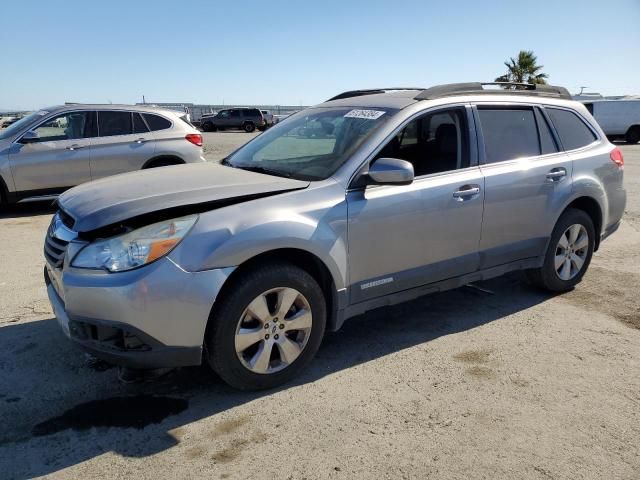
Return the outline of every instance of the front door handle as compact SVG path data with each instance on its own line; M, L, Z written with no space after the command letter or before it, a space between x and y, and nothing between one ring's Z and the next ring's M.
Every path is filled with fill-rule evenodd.
M548 181L553 182L557 182L561 180L565 177L566 177L567 173L566 169L561 167L562 168L555 168L549 171L546 175L547 182Z
M464 201L479 194L480 192L480 185L464 185L457 190L453 192L453 196L456 200L460 201Z
M68 150L73 151L86 147L84 145L74 144L71 145L65 148Z
M146 139L141 137L141 138L136 139L134 143L139 144L145 143Z

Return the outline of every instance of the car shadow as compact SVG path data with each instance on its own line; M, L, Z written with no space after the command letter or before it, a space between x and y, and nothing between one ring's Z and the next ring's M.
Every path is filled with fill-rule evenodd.
M431 340L476 328L548 300L552 296L527 286L519 272L480 283L481 289L468 287L423 297L397 306L382 308L348 320L339 332L327 334L316 358L302 375L293 382L273 390L258 392L239 392L227 386L205 367L183 368L149 383L127 384L118 381L116 368L90 366L82 353L71 347L60 331L55 319L3 325L0 329L0 416L0 467L9 478L29 478L53 473L111 451L126 457L146 457L173 447L180 442L179 428L260 398L298 386L312 383L324 377L420 344L428 350Z
M38 201L23 203L4 205L0 206L0 219L11 218L31 217L41 215L50 215L56 212L55 201L47 200L49 201Z

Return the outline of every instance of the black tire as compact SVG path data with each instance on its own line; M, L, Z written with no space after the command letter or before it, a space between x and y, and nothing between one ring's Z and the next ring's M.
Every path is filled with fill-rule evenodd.
M252 133L256 128L255 124L252 122L247 122L243 124L243 128L245 132L250 133Z
M632 144L637 144L640 140L640 126L632 126L627 132L625 136L625 139L627 143Z
M209 319L205 342L205 356L213 370L229 385L242 390L256 390L272 388L287 382L296 376L314 357L322 341L326 323L326 305L323 292L313 277L303 270L293 265L282 263L270 263L263 265L236 278L233 284L226 290L227 294L213 309ZM237 354L235 345L236 329L247 307L253 300L272 289L282 287L293 288L303 295L310 307L312 318L312 326L301 352L291 364L273 373L256 373L244 365Z
M552 233L542 267L535 269L528 270L526 273L530 282L536 286L549 291L556 292L562 292L570 290L581 281L589 266L593 254L595 243L595 231L592 219L587 213L582 210L574 209L569 209L562 214L556 225ZM560 273L556 271L555 260L556 254L560 252L559 242L569 227L575 225L581 225L586 231L588 238L588 245L583 252L585 256L581 267L574 276L569 279L564 280L560 277ZM572 269L573 264L569 263Z
M202 130L205 132L209 132L214 131L214 125L210 122L205 122L202 126Z

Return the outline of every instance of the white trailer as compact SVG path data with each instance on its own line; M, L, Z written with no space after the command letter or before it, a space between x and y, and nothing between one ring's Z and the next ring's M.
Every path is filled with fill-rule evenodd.
M588 110L594 117L608 137L613 140L618 139L623 139L630 143L634 144L640 142L640 99L631 99L607 100L606 99L583 102Z

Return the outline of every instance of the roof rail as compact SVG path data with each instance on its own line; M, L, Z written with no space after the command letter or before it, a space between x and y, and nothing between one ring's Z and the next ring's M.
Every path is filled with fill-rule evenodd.
M393 88L384 88L368 89L347 91L339 94L327 100L328 101L336 100L354 97L367 95L384 93L388 91L409 90L425 91L424 87L395 87Z
M429 100L449 96L473 94L487 94L537 96L566 99L571 100L572 98L568 90L564 87L541 84L534 84L510 82L470 82L468 83L459 83L439 85L424 90L414 97L417 100ZM494 89L485 89L484 86L499 86L504 88L502 90Z

